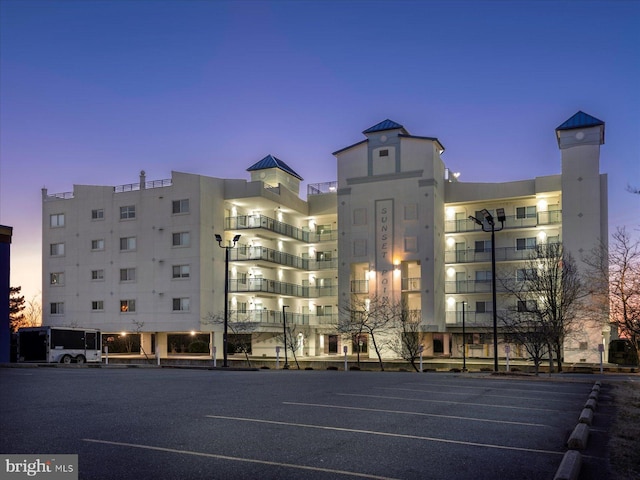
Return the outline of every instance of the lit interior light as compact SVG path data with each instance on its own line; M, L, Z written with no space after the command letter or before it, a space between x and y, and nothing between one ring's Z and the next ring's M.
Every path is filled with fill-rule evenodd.
M454 247L455 245L455 238L453 237L448 237L446 241L447 246L450 247Z
M454 268L453 267L449 267L447 270L447 276L452 277L454 276L456 272Z

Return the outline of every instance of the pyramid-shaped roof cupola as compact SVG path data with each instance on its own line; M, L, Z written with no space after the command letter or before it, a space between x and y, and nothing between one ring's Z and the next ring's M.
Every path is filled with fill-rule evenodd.
M402 125L397 123L389 119L387 119L363 131L363 134L367 134L389 130L401 129L403 134L409 134Z
M290 167L283 161L274 156L270 154L265 157L247 169L248 172L268 169L277 168L293 176L301 181L304 179L298 174Z
M583 128L604 125L603 121L596 118L581 111L579 111L555 129L558 130L566 130Z

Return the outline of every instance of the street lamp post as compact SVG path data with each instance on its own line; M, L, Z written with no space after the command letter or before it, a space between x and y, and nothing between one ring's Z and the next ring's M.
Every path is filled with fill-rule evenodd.
M482 221L473 216L468 217L480 226L484 232L491 232L492 272L492 292L493 314L493 332L494 354L494 371L498 372L498 346L497 323L497 306L496 283L496 271L495 248L495 231L501 231L504 227L504 223L506 219L504 208L496 208L497 220L501 223L500 228L496 228L494 217L491 214L487 209L480 210L485 220Z
M462 371L465 372L466 370L466 340L465 319L465 303L463 300L462 305L462 323L463 345L463 367Z
M289 307L288 305L283 305L282 307L283 323L284 343L285 361L283 368L284 369L289 369L287 353L287 335L286 318L286 314L285 309Z
M228 303L229 281L228 274L229 276L229 251L235 247L241 236L239 234L234 236L232 245L222 245L223 240L221 235L215 233L215 238L221 248L225 248L225 272L224 295L224 322L223 345L223 367L228 367Z

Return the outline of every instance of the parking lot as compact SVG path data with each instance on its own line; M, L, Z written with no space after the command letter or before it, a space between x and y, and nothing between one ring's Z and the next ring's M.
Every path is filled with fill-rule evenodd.
M552 479L560 463L570 434L593 386L594 378L528 377L505 378L482 374L270 370L250 371L192 370L147 368L6 368L0 369L0 387L2 394L0 452L22 454L79 454L79 479L291 479L375 478L382 479ZM605 444L611 418L605 405L597 411L580 479L608 478ZM607 386L603 381L603 399Z

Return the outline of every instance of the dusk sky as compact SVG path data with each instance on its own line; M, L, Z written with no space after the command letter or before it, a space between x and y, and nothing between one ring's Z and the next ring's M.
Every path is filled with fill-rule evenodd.
M73 184L118 185L138 182L139 171L145 169L148 181L169 178L173 170L218 177L249 179L246 168L271 153L289 164L308 184L336 180L336 160L330 153L364 139L361 131L387 118L402 124L412 135L437 137L446 148L442 159L452 171L461 172L460 181L477 182L512 181L560 173L560 159L554 129L580 109L606 123L605 144L601 148L601 173L608 173L610 232L620 225L636 230L640 224L640 196L629 193L626 186L640 188L640 1L324 1L90 0L62 1L0 0L0 224L13 226L11 286L21 286L28 301L41 291L41 187L53 193L73 191Z

